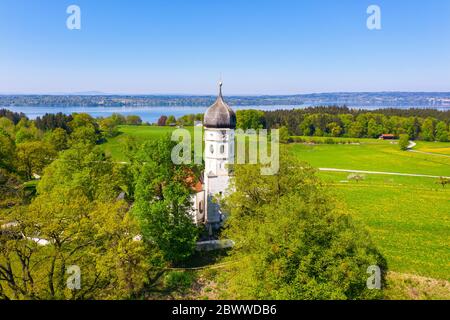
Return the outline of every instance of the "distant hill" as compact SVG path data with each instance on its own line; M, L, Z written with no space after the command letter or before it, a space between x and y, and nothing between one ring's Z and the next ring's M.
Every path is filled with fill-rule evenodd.
M450 92L365 92L349 93L343 92L341 93L321 93L290 95L233 96L226 96L228 104L236 106L258 106L277 105L290 106L313 105L346 105L352 107L363 107L367 106L380 107L427 107L450 108ZM71 94L51 95L0 95L0 106L35 106L39 105L56 106L207 106L214 102L216 96L186 95L114 95L94 91Z

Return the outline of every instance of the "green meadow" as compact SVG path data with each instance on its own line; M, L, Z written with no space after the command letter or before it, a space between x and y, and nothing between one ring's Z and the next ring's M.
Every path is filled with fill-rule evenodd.
M366 175L364 180L359 182L347 180L347 173L327 173L321 171L320 175L331 185L337 197L345 201L346 208L356 221L366 227L380 250L388 261L389 269L398 272L419 275L439 279L450 280L450 188L446 189L436 183L435 179L397 176Z
M433 153L450 156L450 143L442 142L423 142L419 141L414 149L423 152Z
M450 280L450 188L441 186L436 178L373 174L364 174L364 180L358 182L348 180L349 173L341 172L326 172L322 171L318 173L332 187L335 194L345 202L347 209L356 221L364 225L369 231L373 239L388 261L389 269L393 271L446 280ZM328 168L430 175L437 176L450 176L450 158L434 154L426 154L402 151L391 141L359 139L357 143L349 144L293 144L289 146L293 153L316 168ZM431 150L435 148L450 148L450 143L418 142L417 146Z
M351 139L356 142L352 144L294 144L290 145L291 151L301 159L308 162L313 166L319 168L331 168L405 173L408 174L420 174L440 176L450 176L450 158L437 155L416 153L401 151L395 142L390 141L363 139ZM418 142L422 146L434 146L433 142ZM334 138L335 141L346 141L349 139L340 139ZM447 144L450 149L450 143Z
M107 142L101 145L101 146L106 153L112 156L113 159L117 161L127 161L123 154L123 143L127 137L131 137L135 139L138 143L142 143L148 140L157 138L166 135L171 134L175 128L171 127L143 126L122 125L124 126L119 126L119 135L113 138L109 138ZM194 128L186 128L192 132Z
M346 210L351 214L356 222L364 226L370 233L373 240L387 259L390 271L450 281L450 186L442 187L436 178L372 174L364 174L364 180L358 182L347 180L349 173L317 171L335 195L342 200ZM418 142L415 150L427 153L400 151L396 142L371 139L355 139L333 138L336 144L295 143L288 146L289 150L300 159L306 161L316 168L329 168L443 176L450 176L450 157L441 156L450 153L450 143ZM119 135L101 146L117 161L125 161L121 149L121 143L127 136L133 137L140 142L170 133L174 128L150 126L121 126ZM304 137L305 141L320 140L325 138L316 138Z

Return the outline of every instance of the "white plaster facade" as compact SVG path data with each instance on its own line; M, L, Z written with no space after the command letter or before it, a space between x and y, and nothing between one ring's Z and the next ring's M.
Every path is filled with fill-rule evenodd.
M204 133L205 148L204 152L205 168L203 176L203 180L202 191L196 193L193 199L193 214L195 223L200 224L205 224L209 230L220 228L224 219L224 215L215 199L225 196L229 186L230 177L232 174L232 169L229 165L234 163L235 153L235 130L236 120L234 112L223 100L221 89L219 95L216 101L205 113Z

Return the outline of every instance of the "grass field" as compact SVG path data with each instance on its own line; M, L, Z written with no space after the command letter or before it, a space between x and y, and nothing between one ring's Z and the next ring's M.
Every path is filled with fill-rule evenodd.
M435 183L434 179L396 176L367 175L364 181L357 182L353 181L346 182L347 173L326 173L322 172L320 175L333 186L335 195L346 203L348 210L356 221L366 226L378 248L388 260L389 269L397 272L415 274L439 279L450 280L450 188L445 189Z
M441 279L450 280L450 188L444 188L437 183L437 179L417 177L374 175L365 175L365 180L360 182L347 181L348 173L328 172L319 172L320 176L332 185L337 196L343 199L355 220L365 225L369 230L374 241L388 260L390 270ZM319 144L315 145L303 144L295 144L290 146L293 153L303 160L308 162L314 167L393 172L442 176L450 176L450 158L434 155L400 151L397 145L388 141L360 139L358 144ZM450 143L419 142L418 146L429 149L450 147Z
M348 173L332 172L317 173L328 183L338 198L342 199L345 205L356 221L368 229L375 243L387 259L390 270L401 275L393 277L400 288L405 286L403 274L417 275L416 282L425 277L450 281L450 187L444 188L436 183L437 179L431 178L377 175L367 174L361 182L347 181ZM371 139L351 139L353 144L292 144L288 146L293 154L317 168L331 168L374 171L380 171L441 176L450 176L450 158L439 156L450 150L450 143L418 142L416 149L423 152L436 153L436 155L401 151L394 142ZM127 136L132 136L142 142L171 132L174 128L122 126L120 135L104 144L103 148L118 161L124 160L121 154L120 141ZM347 142L349 139L332 138L337 141ZM396 297L395 293L390 295Z
M419 151L433 153L445 155L449 155L450 157L450 143L444 142L425 142L419 141L414 149Z
M424 154L401 151L396 144L393 144L389 141L360 139L360 144L318 144L314 145L302 144L294 144L290 146L291 150L295 154L301 159L308 162L313 166L319 168L331 168L361 170L395 172L416 174L441 175L450 176L450 158ZM433 146L432 142L422 142L420 146Z
M161 137L161 136L171 134L174 129L173 127L142 126L133 126L126 125L118 127L120 134L116 137L108 139L108 142L102 145L101 145L107 154L111 155L114 160L119 161L125 161L122 150L122 143L125 137L133 137L140 143L144 142L148 140ZM192 131L192 128L187 128L187 129Z

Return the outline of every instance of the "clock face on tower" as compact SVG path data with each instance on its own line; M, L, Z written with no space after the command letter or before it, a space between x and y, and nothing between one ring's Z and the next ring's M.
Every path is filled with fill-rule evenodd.
M214 152L214 147L211 143L210 147L210 151L212 155Z

